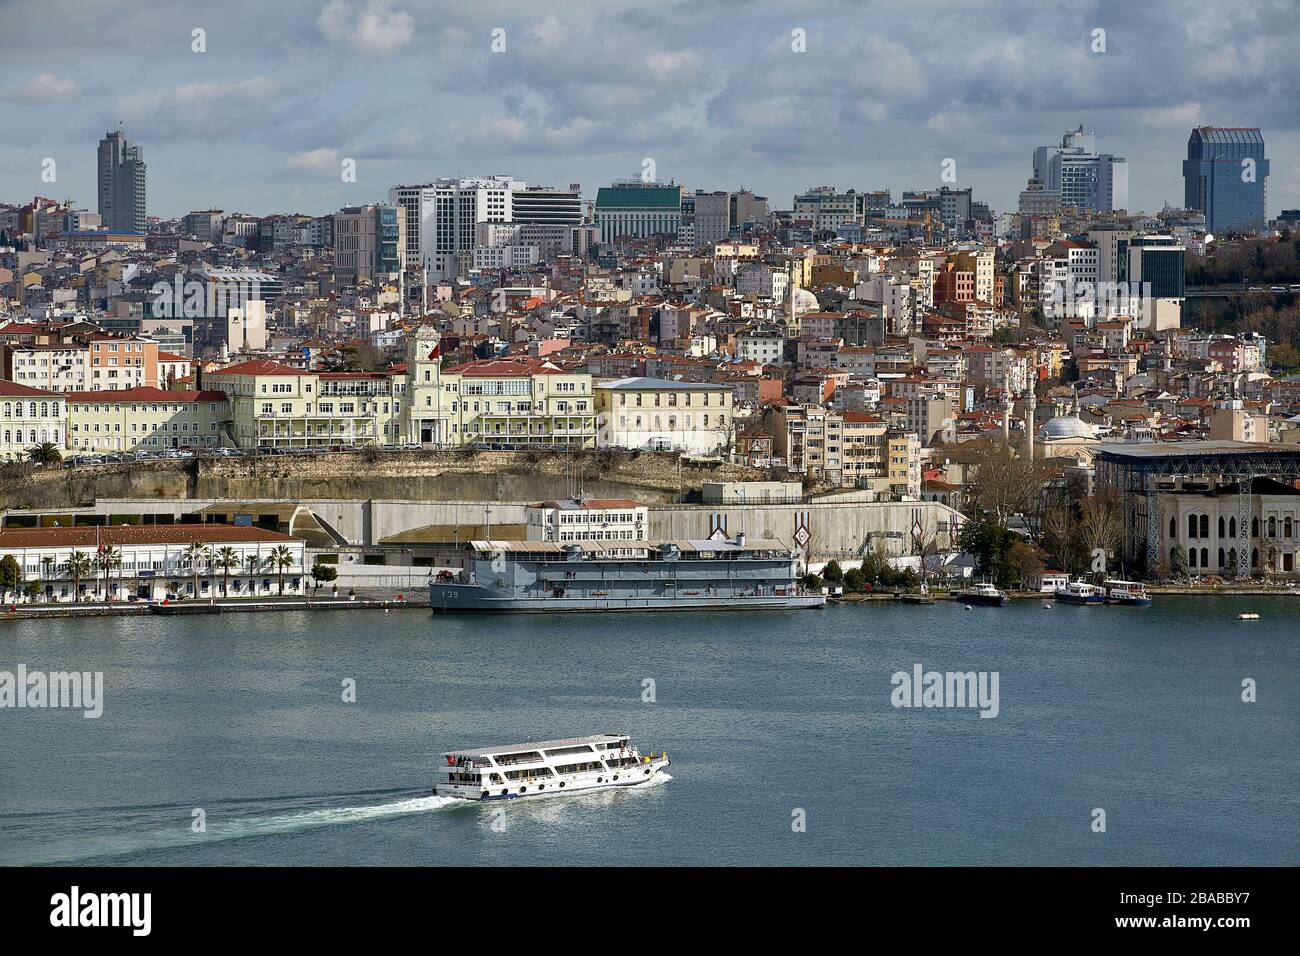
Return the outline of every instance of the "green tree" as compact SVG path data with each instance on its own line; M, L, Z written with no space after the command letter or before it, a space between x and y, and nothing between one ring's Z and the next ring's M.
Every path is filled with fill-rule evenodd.
M333 566L316 561L313 565L310 573L318 586L323 583L327 583L336 580L337 576L337 570Z
M230 572L243 566L241 560L234 548L227 546L221 548L217 551L213 560L214 566L222 572L222 592L223 598L228 596L228 585Z
M1182 546L1176 544L1171 551L1169 563L1170 572L1173 576L1190 580L1189 568L1186 553Z
M29 603L35 603L42 592L42 586L39 580L34 579L26 583L25 589L25 593Z
M57 446L49 442L43 442L29 449L26 453L29 462L40 467L52 467L59 464L62 460L62 456Z
M976 560L978 573L1004 583L1012 576L1005 556L1013 543L1021 539L987 514L982 514L964 523L960 533L960 543L963 550L973 555Z
M843 581L845 590L854 593L858 593L863 591L867 583L866 578L861 568L852 568L845 572Z
M12 555L6 555L0 562L0 591L7 601L10 591L17 592L23 581L23 575L22 570L17 561Z
M93 573L94 565L90 556L81 550L74 550L71 554L67 563L67 571L73 579L74 586L73 597L74 602L81 600L81 588L80 583L83 578Z
M96 565L104 577L104 590L105 600L110 600L110 588L112 573L122 567L122 552L113 545L109 544L102 547L96 558Z
M193 593L196 599L200 592L199 582L201 567L204 562L211 563L211 551L200 541L194 540L186 548L183 553L184 558L191 564L193 579Z
M820 592L823 586L823 581L821 577L812 573L806 573L800 579L800 584L807 590L816 592Z
M843 582L844 577L844 573L837 560L832 560L825 565L822 572L822 576L825 581L834 584L839 584Z
M274 568L278 572L279 584L279 594L283 597L285 571L293 566L296 560L293 550L288 545L280 545L273 549L267 559L269 566Z

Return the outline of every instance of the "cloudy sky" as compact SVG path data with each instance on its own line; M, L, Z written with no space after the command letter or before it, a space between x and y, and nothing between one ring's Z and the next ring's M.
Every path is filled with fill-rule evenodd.
M1300 0L1061 2L1054 0L819 0L815 3L756 0L458 0L237 0L149 3L126 0L0 0L0 202L69 196L94 211L96 140L120 122L149 162L149 214L171 217L208 206L251 213L332 211L344 203L384 200L390 184L503 172L539 185L580 182L589 197L601 183L639 175L646 157L659 175L691 188L751 188L787 209L795 192L813 185L900 190L938 186L944 159L955 159L958 182L1001 211L1011 209L1030 172L1032 149L1081 124L1097 132L1099 149L1129 159L1132 207L1153 210L1182 201L1181 161L1192 125L1260 126L1272 164L1269 212L1300 205ZM42 160L55 159L56 183L41 182ZM342 182L340 163L355 158L356 182ZM206 52L193 52L195 29L206 30Z

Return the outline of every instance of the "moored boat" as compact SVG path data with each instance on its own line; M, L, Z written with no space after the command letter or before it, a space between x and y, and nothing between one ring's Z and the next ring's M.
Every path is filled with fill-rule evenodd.
M1063 588L1057 588L1054 593L1055 599L1059 602L1069 604L1088 605L1101 604L1105 603L1105 593L1102 588L1082 581L1072 581Z
M442 570L429 581L429 607L442 612L662 611L822 608L827 596L801 587L796 554L776 540L747 541L742 533L733 540L580 540L571 542L482 540L469 543L462 570Z
M492 747L460 749L444 753L445 766L440 767L433 791L435 795L482 801L643 786L658 778L670 762L667 754L642 754L624 734L598 734L589 736Z
M1119 580L1108 580L1104 582L1105 603L1120 605L1140 607L1151 606L1152 600L1145 585L1139 582Z
M1006 594L990 583L980 583L959 591L955 595L956 599L970 605L994 606L1001 607L1006 603Z

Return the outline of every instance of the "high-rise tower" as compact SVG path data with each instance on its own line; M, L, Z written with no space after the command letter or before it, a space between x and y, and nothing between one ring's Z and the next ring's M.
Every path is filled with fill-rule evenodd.
M144 234L147 230L146 168L141 147L128 142L122 130L108 132L98 143L98 208L104 226L111 231Z

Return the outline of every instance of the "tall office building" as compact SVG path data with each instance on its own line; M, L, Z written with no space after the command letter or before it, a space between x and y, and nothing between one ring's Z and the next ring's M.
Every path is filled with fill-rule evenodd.
M511 221L551 226L577 227L582 224L583 214L580 184L570 184L567 189L539 186L526 187L521 182L511 195L512 207Z
M682 222L682 188L677 185L637 180L624 180L598 190L594 213L594 219L602 242L612 242L622 237L677 236Z
M1240 232L1262 228L1266 221L1268 161L1265 157L1264 141L1259 128L1233 128L1195 127L1189 137L1187 158L1182 165L1185 184L1185 207L1204 211L1207 230L1212 233Z
M1064 205L1100 212L1128 209L1128 168L1125 158L1096 152L1096 134L1080 128L1066 132L1059 146L1039 146L1033 153L1033 179L1043 183L1044 190L1059 192Z
M420 249L429 279L435 281L455 277L469 267L476 238L476 226L480 223L507 223L512 221L513 211L512 193L525 188L526 184L503 175L489 177L440 179L421 193Z
M404 268L403 243L405 221L400 208L394 205L374 204L373 205L345 207L333 216L333 247L335 254L335 271L338 278L354 282L363 279L393 278Z
M119 130L108 132L98 145L98 208L103 223L110 231L145 234L147 230L146 169L141 148L128 142L123 132Z
M697 190L694 196L694 243L698 246L711 245L729 238L732 226L731 216L732 206L732 198L729 192L722 191L708 192Z
M422 266L421 234L422 200L425 190L433 190L433 184L399 185L389 188L389 205L397 207L403 220L403 268L409 271L418 271ZM430 193L430 206L432 203L432 193Z

